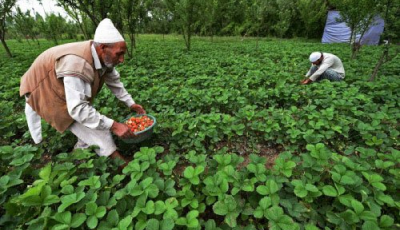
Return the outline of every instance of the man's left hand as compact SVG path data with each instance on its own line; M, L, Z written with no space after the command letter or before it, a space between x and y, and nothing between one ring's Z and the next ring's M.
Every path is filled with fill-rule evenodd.
M138 114L146 114L146 112L141 105L137 104L134 104L129 108L134 111Z

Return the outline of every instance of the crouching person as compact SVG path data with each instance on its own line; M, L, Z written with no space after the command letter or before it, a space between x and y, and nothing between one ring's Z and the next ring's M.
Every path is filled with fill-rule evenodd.
M326 79L330 81L340 81L344 79L345 75L345 71L342 62L336 55L328 53L317 52L313 52L309 57L309 59L312 65L306 75L306 79L302 81L302 84L308 84L312 82L317 82Z
M134 135L126 125L113 120L99 113L92 105L93 100L105 84L118 99L123 102L132 110L140 114L145 114L145 110L133 101L132 97L124 87L120 80L120 75L114 67L124 61L124 55L126 51L126 43L121 35L109 19L103 19L95 30L94 40L66 44L50 48L39 55L21 79L20 96L24 96L26 101L25 112L30 133L35 143L40 143L42 139L41 130L41 117L58 131L62 133L67 130L71 131L78 139L75 148L86 148L92 145L98 145L97 154L101 156L108 156L125 160L125 165L129 162L118 151L112 136L112 132L120 138L127 138Z

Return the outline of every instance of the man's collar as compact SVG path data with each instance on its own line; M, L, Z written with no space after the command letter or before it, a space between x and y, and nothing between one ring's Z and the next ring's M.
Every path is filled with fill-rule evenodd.
M95 48L93 44L92 43L91 48L92 56L94 61L94 65L97 70L103 69L103 68L100 61L97 53Z

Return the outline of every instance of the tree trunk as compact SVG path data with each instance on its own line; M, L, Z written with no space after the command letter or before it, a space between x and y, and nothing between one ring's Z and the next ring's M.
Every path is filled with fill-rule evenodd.
M130 48L130 52L128 52L128 56L132 58L133 56L133 52L136 47L136 43L135 34L133 33L131 34L129 34L130 42L131 40Z
M40 43L38 39L36 37L32 37L32 40L36 42L39 47L40 47Z
M381 66L383 65L384 61L388 54L388 50L386 48L385 50L382 54L378 62L375 67L373 72L369 80L370 81L374 81Z
M361 43L359 42L353 42L352 47L352 55L351 59L355 59L361 47Z
M191 35L189 31L188 36L188 51L190 51L191 47Z
M3 45L3 46L5 49L8 56L8 57L12 58L13 56L8 47L6 43L4 38L2 38L1 41Z
M373 72L369 80L370 81L376 80L375 79L380 68L383 64L389 62L395 58L400 53L400 49L396 50L394 54L390 56L389 55L389 47L385 47L385 49L383 53L375 67ZM387 46L389 46L388 44Z
M183 28L182 32L185 43L185 45L188 51L189 51L188 41L185 30Z

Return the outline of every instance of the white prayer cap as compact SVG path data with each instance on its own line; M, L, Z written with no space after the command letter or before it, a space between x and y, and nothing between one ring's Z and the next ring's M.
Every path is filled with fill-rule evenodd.
M115 27L111 20L107 18L104 18L99 24L96 29L94 37L94 42L103 43L114 43L124 41L124 39L117 29Z
M315 62L319 59L321 58L321 52L315 52L311 53L311 54L309 58L310 62Z

